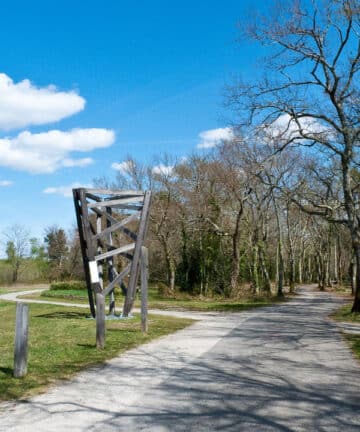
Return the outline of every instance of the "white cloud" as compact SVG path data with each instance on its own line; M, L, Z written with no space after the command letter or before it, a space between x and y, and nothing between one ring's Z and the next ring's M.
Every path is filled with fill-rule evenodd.
M214 147L219 144L223 141L227 140L231 140L234 136L233 130L229 126L224 128L220 128L204 131L199 134L200 142L197 146L197 148L210 148Z
M0 187L7 187L12 185L13 183L12 181L6 180L0 180Z
M75 159L65 159L62 161L62 165L65 167L84 167L94 163L93 159L88 157L87 158Z
M49 187L43 190L43 193L48 194L56 194L61 195L68 198L73 196L72 193L72 189L77 188L83 187L86 188L91 188L92 186L88 184L83 184L76 182L69 185L60 186L56 187Z
M8 76L4 73L0 73L0 130L9 130L17 128L23 128L32 125L41 125L58 121L74 114L84 109L86 100L73 91L58 91L54 85L40 88L35 86L27 79L16 83Z
M162 174L168 176L172 174L174 169L174 166L169 165L167 166L163 164L159 164L159 165L153 167L152 172L155 174Z
M304 136L308 136L310 140L310 138L319 134L323 134L328 132L326 128L320 123L316 119L309 117L303 117L298 120L298 123L287 114L283 114L277 118L274 122L269 125L265 125L266 133L271 141L286 140L292 139L296 139L300 141L304 140Z
M129 173L133 167L133 161L129 161L131 160L127 161L124 161L120 163L116 163L116 162L111 164L111 167L116 170L125 175Z
M26 131L20 133L17 137L0 139L0 165L33 173L51 173L62 167L87 166L93 162L92 158L73 159L68 156L72 152L88 152L100 148L104 148L113 144L115 137L113 130L91 128L93 129L74 129L66 132L55 130L36 134Z

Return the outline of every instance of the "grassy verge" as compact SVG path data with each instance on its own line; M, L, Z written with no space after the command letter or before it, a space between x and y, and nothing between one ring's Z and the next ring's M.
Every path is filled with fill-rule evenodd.
M87 302L88 296L87 291L85 290L78 289L74 289L72 290L49 290L43 291L40 295L40 297L47 298L74 300L81 302Z
M6 400L23 398L42 391L48 386L58 380L69 378L77 372L87 367L95 365L113 357L120 353L156 338L183 328L193 321L168 317L149 316L149 333L145 335L141 333L139 318L121 321L106 321L106 347L103 351L95 349L95 320L86 319L87 313L77 308L35 304L30 304L29 350L28 375L22 379L16 379L12 377L13 369L13 350L15 311L15 303L0 302L1 321L0 336L1 355L0 360L0 400Z
M348 304L343 306L329 316L336 321L342 322L355 323L360 323L360 314L351 313L352 304ZM360 335L350 334L342 332L345 339L349 344L352 350L360 361Z
M344 334L345 339L348 341L352 350L359 360L360 360L360 335L348 334Z
M334 313L329 316L336 321L345 322L356 323L360 323L360 314L352 313L351 312L352 304L347 304L342 307L334 312Z
M265 306L284 301L284 299L280 299L274 296L270 297L253 297L233 300L235 299L212 298L191 296L186 294L178 293L173 297L163 296L159 294L157 288L149 288L149 308L153 309L170 310L211 311L241 311L253 308ZM71 303L87 303L87 292L84 290L46 290L40 294L34 294L22 296L21 298L44 300L65 301ZM116 291L116 302L119 306L123 303L124 299L120 292ZM135 307L140 307L140 299L135 300Z
M231 312L242 311L258 307L267 306L284 300L273 297L268 298L252 298L240 300L218 300L203 298L202 299L196 298L183 300L177 299L151 300L149 302L149 307L154 309L169 310L174 310L207 311L227 311ZM137 302L134 305L139 306Z

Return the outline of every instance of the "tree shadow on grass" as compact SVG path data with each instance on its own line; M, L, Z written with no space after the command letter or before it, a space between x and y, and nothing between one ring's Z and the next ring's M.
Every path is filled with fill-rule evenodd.
M6 375L11 376L13 375L13 368L5 367L0 367L0 372Z
M58 311L56 312L48 313L44 314L36 315L36 318L41 318L60 319L84 319L89 318L89 314L82 312Z

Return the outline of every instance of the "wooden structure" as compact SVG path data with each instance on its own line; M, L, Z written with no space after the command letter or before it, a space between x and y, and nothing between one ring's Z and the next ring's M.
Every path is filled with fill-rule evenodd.
M16 319L15 332L14 355L14 377L19 378L24 377L27 373L28 344L28 335L29 313L29 309L28 305L17 301L16 308Z
M143 254L142 249L147 231L151 192L105 190L99 189L78 188L73 190L73 194L88 293L89 303L92 316L96 317L95 303L97 294L110 295L110 314L114 314L115 308L114 288L119 285L125 294L125 299L122 316L127 317L130 313L134 302L140 266L147 275L147 264L141 263ZM104 272L106 268L108 285L104 284ZM128 279L128 283L124 282Z

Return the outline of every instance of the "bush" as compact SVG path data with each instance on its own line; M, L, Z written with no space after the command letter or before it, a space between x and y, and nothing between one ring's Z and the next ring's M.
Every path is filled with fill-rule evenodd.
M50 290L86 290L87 287L85 281L68 281L66 282L55 282L50 285Z

